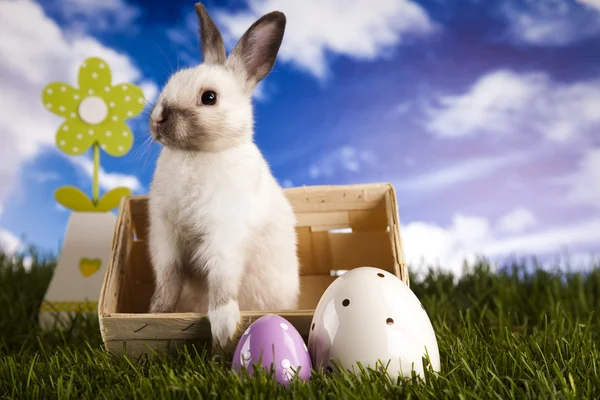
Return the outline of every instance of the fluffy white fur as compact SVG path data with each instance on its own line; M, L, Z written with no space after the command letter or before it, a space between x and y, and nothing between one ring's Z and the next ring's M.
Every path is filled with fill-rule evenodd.
M213 338L221 345L227 345L235 333L240 320L240 310L296 309L299 285L295 215L263 156L253 141L253 118L250 94L259 78L241 74L239 68L229 67L229 59L224 64L204 64L178 72L172 76L159 96L151 115L152 122L161 120L163 103L193 112L193 124L177 122L177 128L165 138L174 141L200 134L189 130L195 125L201 132L204 139L215 142L205 151L192 151L173 146L167 141L160 153L149 194L149 249L156 282L156 289L151 302L150 312L208 312ZM218 93L217 105L207 106L198 104L198 96L207 88ZM257 57L255 52L243 53L231 63L240 65L250 57ZM154 136L159 139L160 126L150 126ZM269 30L268 21L261 29Z

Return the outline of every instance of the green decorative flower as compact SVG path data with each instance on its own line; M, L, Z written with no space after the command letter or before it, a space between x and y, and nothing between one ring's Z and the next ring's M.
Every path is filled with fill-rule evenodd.
M98 197L99 187L98 180L100 149L113 156L117 157L125 155L132 147L134 137L125 120L137 115L144 109L145 101L142 90L136 85L129 83L111 84L112 76L108 64L100 58L92 57L85 60L79 69L78 78L79 89L75 88L64 82L53 82L44 87L42 94L42 100L45 107L50 111L65 118L56 135L56 146L63 152L70 155L81 155L93 147L94 162L92 200L77 187L67 186L59 188L55 193L55 198L61 205L74 211L93 211L100 212L107 211L119 205L121 197L131 195L131 189L123 187L116 188L104 194L102 198Z
M54 82L49 84L43 89L42 96L43 103L48 110L67 119L59 128L56 135L56 145L62 151L71 155L80 155L86 152L96 141L102 150L113 156L123 156L131 149L133 142L133 135L125 120L139 114L144 109L145 101L142 90L136 85L129 83L111 85L111 72L106 62L99 58L93 57L85 60L79 70L78 79L79 89L73 88L69 84L61 82Z

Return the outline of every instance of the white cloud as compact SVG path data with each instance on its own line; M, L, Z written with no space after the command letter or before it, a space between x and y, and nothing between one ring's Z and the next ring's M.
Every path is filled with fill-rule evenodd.
M311 178L316 178L324 176L329 177L333 176L337 171L342 170L353 172L357 172L361 171L363 167L373 164L376 160L375 154L367 150L358 150L352 146L343 146L322 156L314 163L310 166L308 172Z
M600 8L597 0L579 0L575 2L568 0L533 0L531 1L507 1L503 3L502 14L508 24L507 35L515 42L526 45L543 46L565 46L591 37L600 33Z
M42 171L36 171L35 173L31 174L31 177L38 182L43 183L51 181L56 181L60 179L62 177L57 172L47 171L46 172Z
M371 60L389 55L394 47L417 36L427 36L437 31L439 27L431 21L425 10L415 2L408 0L379 0L368 4L358 1L335 0L324 2L317 0L305 0L301 2L290 0L249 0L247 9L234 12L222 9L209 11L222 32L227 47L231 49L251 24L263 15L274 10L279 10L285 13L287 18L286 30L279 54L279 59L284 62L289 62L301 70L320 78L326 77L328 73L328 54L334 54L350 57L360 60ZM188 33L184 35L181 31L172 30L167 33L170 39L181 44L189 40L184 39L192 32L197 35L197 22L194 17L187 17L186 24Z
M22 241L12 233L7 230L0 228L0 252L6 255L12 255L22 247ZM0 203L0 217L2 216L3 208Z
M416 273L423 272L422 267L432 266L452 272L457 276L462 275L463 262L474 263L480 256L495 260L515 255L534 256L558 255L562 248L575 248L580 255L586 252L580 247L587 247L591 251L600 249L600 218L590 219L536 232L504 234L502 227L503 223L514 211L493 224L486 218L478 216L455 215L450 226L442 226L421 221L411 222L400 228L404 245L405 255L410 268Z
M71 29L79 31L105 31L130 30L135 27L134 22L141 14L140 10L132 6L123 0L104 0L100 1L82 0L70 0L66 1L58 0L50 0L46 6L60 14L68 23Z
M529 153L520 151L507 154L494 155L485 157L478 157L461 161L452 165L443 166L435 170L411 177L403 179L395 183L396 189L401 190L440 190L459 183L472 180L486 175L503 167L517 164L517 163L531 160L533 156Z
M513 211L505 215L499 220L498 225L499 230L507 232L514 233L521 232L535 225L537 221L535 216L530 210L523 208L518 208Z
M477 247L482 245L484 240L489 239L490 231L490 224L485 218L457 215L453 219L452 226L444 227L424 222L411 222L400 228L405 255L409 268L414 268L418 270L422 264L436 266L460 275L463 262L473 263L477 257Z
M569 188L569 192L567 196L567 201L580 204L589 204L600 208L600 148L594 148L588 150L579 165L578 170L574 173L561 180L563 183L567 184Z
M159 90L157 85L154 81L145 80L141 82L140 81L139 86L143 93L145 98L148 103L153 104L156 99L158 95Z
M6 255L12 255L20 250L22 246L22 243L20 239L10 232L6 230L0 228L0 252Z
M134 192L143 192L144 187L136 176L117 173L106 173L101 166L98 175L98 180L100 188L107 191L122 186L130 188ZM91 179L93 175L93 161L87 157L81 156L76 157L69 157L69 161L71 161L73 165L79 168Z
M41 102L41 90L48 83L54 81L64 81L76 86L76 79L79 67L85 58L92 56L98 56L106 60L111 68L114 83L121 82L139 82L144 78L128 56L104 46L95 39L84 35L66 36L55 22L47 17L39 4L26 0L18 0L0 3L0 57L0 85L2 92L0 99L0 173L0 205L4 202L9 194L15 187L22 165L35 157L42 151L54 149L55 132L63 119L45 110ZM146 89L153 86L147 82Z
M590 9L600 10L600 0L575 0L577 1L581 4L585 6L592 8Z
M426 128L435 134L446 137L458 137L482 134L517 134L523 132L534 132L544 136L551 141L562 142L597 133L600 126L600 80L594 80L569 84L554 82L544 73L526 73L520 74L510 70L498 70L489 73L478 79L465 94L440 97L438 106L426 110L431 118Z
M600 218L588 219L568 225L533 233L519 235L487 243L480 248L484 253L491 256L507 254L517 252L532 254L549 252L554 253L564 246L565 248L583 245L594 246L597 250L600 246Z

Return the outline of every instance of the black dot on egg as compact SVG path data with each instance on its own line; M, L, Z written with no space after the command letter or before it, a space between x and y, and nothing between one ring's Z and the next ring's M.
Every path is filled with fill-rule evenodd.
M387 318L386 322L388 325L392 325L394 324L394 320L391 318Z
M377 277L378 276L382 278L384 278L384 274L382 273L377 273Z
M315 328L315 323L313 323L311 329L312 330L316 329Z
M346 307L350 304L350 300L348 299L344 299L342 303L343 306Z

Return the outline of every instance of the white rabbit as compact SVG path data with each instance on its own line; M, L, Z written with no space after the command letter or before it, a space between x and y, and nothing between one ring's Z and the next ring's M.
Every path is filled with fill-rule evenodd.
M196 3L195 8L199 18L203 63L195 67L178 71L168 81L159 96L150 116L151 135L162 147L149 193L149 248L156 286L150 307L152 313L196 311L208 313L214 343L224 346L230 343L240 325L240 310L276 310L296 308L299 289L299 263L297 257L296 219L292 208L253 139L254 120L251 99L253 88L271 71L283 37L286 21L285 15L278 11L266 14L250 26L228 57L220 33L202 4Z

